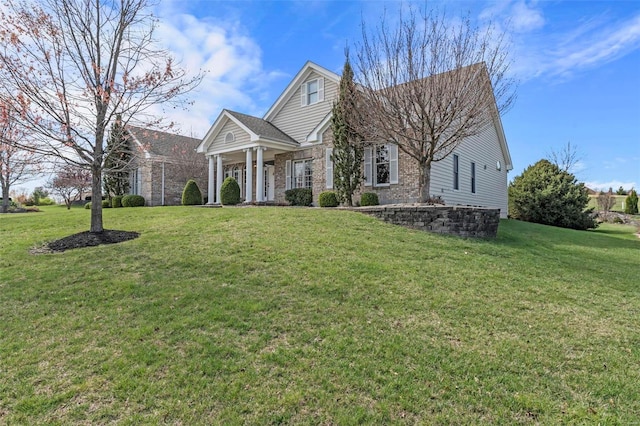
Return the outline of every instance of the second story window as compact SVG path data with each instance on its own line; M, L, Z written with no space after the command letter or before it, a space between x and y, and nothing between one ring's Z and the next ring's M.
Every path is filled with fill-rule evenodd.
M317 78L307 81L301 85L301 105L304 106L312 105L324 101L324 78Z
M318 102L318 80L314 80L307 83L307 104L310 105Z

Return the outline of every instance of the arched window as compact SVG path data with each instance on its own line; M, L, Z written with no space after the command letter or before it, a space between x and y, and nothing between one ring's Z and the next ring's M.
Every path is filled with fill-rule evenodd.
M231 143L235 141L235 138L233 132L227 132L225 136L225 143Z

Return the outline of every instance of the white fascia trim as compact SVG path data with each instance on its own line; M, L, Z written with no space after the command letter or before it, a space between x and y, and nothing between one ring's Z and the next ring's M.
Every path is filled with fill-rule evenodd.
M263 119L267 121L272 121L273 118L287 102L303 81L307 77L310 70L314 71L329 80L339 83L340 79L340 76L308 60L271 107L264 116Z
M323 119L311 132L305 139L305 143L312 144L322 142L322 135L329 127L331 123L332 113L333 112L329 112Z
M256 140L260 137L257 135L248 128L240 121L232 115L227 110L223 110L214 123L203 139L202 143L197 148L197 153L207 153L209 148L219 133L226 122L222 119L226 118L234 123L249 135L252 141Z
M507 172L513 169L512 159L511 158L509 149L499 113L496 111L493 121L497 132L498 138L503 155L506 164L505 165Z
M281 142L264 139L260 139L259 143L252 143L228 149L222 149L214 151L209 151L205 154L209 156L222 155L232 153L242 152L243 150L250 149L258 147L262 147L274 149L281 151L294 151L300 148L299 147L281 143Z

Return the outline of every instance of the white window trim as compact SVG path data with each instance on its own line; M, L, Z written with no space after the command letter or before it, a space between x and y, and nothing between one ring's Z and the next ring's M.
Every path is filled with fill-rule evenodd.
M397 145L389 143L390 144L376 144L372 146L365 147L364 154L364 186L371 187L386 188L399 183L399 172L398 149ZM376 183L377 175L375 157L375 147L382 145L386 146L389 152L389 183Z
M307 159L293 160L291 166L290 189L295 188L304 188L313 189L313 159L309 158L305 158ZM300 163L305 164L310 162L311 166L310 186L308 187L304 185L306 180L306 178L303 174L303 186L299 187L295 186L295 178L296 180L295 171L295 165Z
M332 154L333 154L333 148L327 148L326 151L326 189L333 189L334 185L333 181L334 179L334 174Z
M308 80L301 85L301 106L308 106L317 104L324 101L324 77L319 77L317 78ZM309 102L309 87L313 82L317 83L317 88L315 93L317 93L317 100L314 102Z

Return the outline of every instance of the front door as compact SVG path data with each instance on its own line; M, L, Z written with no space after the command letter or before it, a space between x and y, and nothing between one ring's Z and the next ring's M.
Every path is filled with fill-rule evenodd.
M265 165L264 174L264 197L265 201L273 201L275 197L275 193L274 189L275 185L275 172L274 174L275 167L272 165Z

